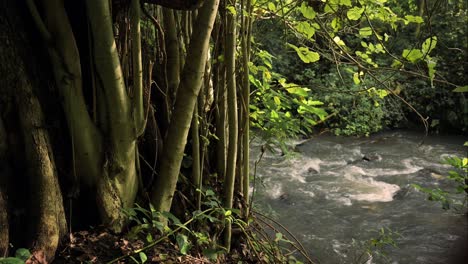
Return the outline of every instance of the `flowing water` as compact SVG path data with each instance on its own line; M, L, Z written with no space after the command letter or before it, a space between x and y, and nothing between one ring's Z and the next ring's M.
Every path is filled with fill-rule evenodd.
M319 263L353 263L363 249L353 245L352 240L364 242L376 237L379 228L388 228L400 234L394 238L399 248L387 248L388 260L391 263L455 263L468 263L467 254L467 217L462 212L454 210L445 211L439 203L427 201L426 195L414 189L410 184L416 184L426 187L448 189L454 189L454 184L443 177L452 167L440 163L444 158L454 155L465 156L462 145L467 138L457 137L426 137L422 145L423 134L400 131L383 133L362 139L327 136L320 136L304 142L293 142L298 152L292 158L270 152L266 152L257 168L255 203L260 210L268 214L284 225L302 241L304 246ZM260 144L252 144L252 159L258 158L260 151ZM380 259L375 258L370 263L384 263ZM365 155L369 160L362 159Z

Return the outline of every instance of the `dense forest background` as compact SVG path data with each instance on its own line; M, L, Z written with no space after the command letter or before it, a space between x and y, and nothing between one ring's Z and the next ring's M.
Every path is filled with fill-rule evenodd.
M272 243L261 239L268 236L256 226L250 198L251 178L254 174L249 165L250 130L268 144L283 145L285 139L326 131L339 135L364 136L386 129L407 127L429 132L466 133L468 128L467 79L467 9L465 1L421 0L330 0L326 1L200 0L173 1L157 0L81 1L39 0L13 1L3 0L0 5L0 252L5 257L19 247L30 248L32 253L48 261L54 260L58 246L73 242L72 232L101 224L116 234L130 232L150 248L163 238L174 242L181 253L202 252L212 260L227 252L236 252L239 259L282 261L285 256L272 249L282 241L279 237ZM132 253L145 252L140 248Z

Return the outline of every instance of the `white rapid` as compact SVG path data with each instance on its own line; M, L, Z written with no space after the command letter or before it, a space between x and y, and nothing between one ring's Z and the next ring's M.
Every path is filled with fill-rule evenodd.
M295 154L285 156L273 153L267 153L257 167L256 194L255 201L260 210L277 218L301 239L314 257L322 263L353 263L356 255L366 250L352 244L352 240L364 242L376 236L379 228L389 228L403 235L395 238L399 248L388 248L390 263L463 263L456 260L464 256L461 249L467 249L467 218L458 212L442 210L440 204L427 201L425 195L415 190L410 184L418 184L425 187L454 188L453 184L444 177L451 168L441 163L443 158L454 155L464 155L462 145L467 138L457 137L428 137L421 146L422 134L407 132L391 132L360 139L324 136L305 141L291 143L291 148L296 150ZM258 141L252 148L252 160L258 157L260 146ZM383 262L374 256L372 263Z

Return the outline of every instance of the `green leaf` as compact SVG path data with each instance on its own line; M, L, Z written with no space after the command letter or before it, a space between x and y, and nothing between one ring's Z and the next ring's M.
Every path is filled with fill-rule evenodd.
M353 82L357 85L361 83L361 81L359 77L359 73L354 73L353 76Z
M237 16L237 12L234 6L230 5L231 6L227 6L226 8L231 14L235 16L236 14Z
M313 8L308 6L305 2L302 2L300 9L300 11L305 18L310 19L314 19L316 15L316 14Z
M301 87L291 87L293 88L288 88L286 89L289 93L305 97L309 96L308 95L308 94L307 90Z
M279 97L278 96L274 96L274 101L276 105L281 105L281 102Z
M272 110L270 114L270 117L273 119L278 119L279 117L278 113L276 111Z
M282 240L283 236L282 233L276 233L275 236L275 242L279 242L278 241Z
M181 254L186 255L188 252L190 248L190 243L187 236L182 234L177 234L176 239L179 249Z
M305 63L310 63L318 61L320 59L320 55L316 52L310 51L309 48L305 47L298 47L292 44L289 44L288 42L288 46L292 47L296 52L301 60Z
M364 11L364 7L353 7L347 11L347 17L351 20L359 20L361 18L362 14Z
M23 264L26 262L18 258L9 257L7 258L0 258L0 264Z
M28 249L22 248L18 248L20 249L17 249L15 253L15 257L24 261L26 261L31 255L30 251Z
M297 31L302 34L306 36L310 39L314 34L315 34L316 30L309 22L305 21L302 21L300 22L294 26Z
M340 0L339 3L341 5L350 7L351 5L352 7L351 0Z
M277 11L276 10L276 7L274 3L270 2L268 4L268 9L273 12Z
M428 38L424 41L422 45L422 49L421 49L424 54L428 54L436 47L437 41L437 37L435 36Z
M147 260L148 259L146 254L143 252L139 252L139 256L141 261L141 263L145 263Z
M213 248L208 248L203 250L203 255L209 259L213 261L216 261L218 256L218 253L219 251Z
M468 85L464 86L460 86L456 88L453 90L452 91L452 92L456 92L461 93L468 92ZM464 143L467 144L468 144L468 142Z
M407 49L403 50L402 56L409 61L413 63L414 63L420 60L424 57L424 54L420 51L422 50L416 49L412 49L410 50Z
M359 35L362 36L371 36L372 34L372 29L369 27L364 27L359 30Z
M405 17L405 24L412 23L422 23L424 22L423 18L419 16L407 15Z
M430 78L431 83L431 87L433 87L433 81L435 77L435 72L436 72L435 68L437 64L436 60L428 56L427 56L426 60L425 60L427 64L428 68L428 74Z

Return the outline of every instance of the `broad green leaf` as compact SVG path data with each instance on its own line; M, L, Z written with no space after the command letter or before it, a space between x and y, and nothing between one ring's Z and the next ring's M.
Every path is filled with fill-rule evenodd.
M209 249L204 249L203 251L203 255L209 259L213 261L216 261L218 256L218 252L219 253L216 249L212 248L214 249L207 248Z
M360 85L361 81L359 77L359 73L354 73L353 76L353 82L358 85L359 83Z
M371 36L372 34L372 29L369 27L364 27L359 30L359 35L362 36Z
M270 114L270 117L273 119L278 119L279 117L278 113L276 111L272 110Z
M421 49L424 54L428 54L436 47L437 41L437 37L435 36L428 38L424 41L422 45L422 49Z
M314 100L307 100L306 104L310 106L312 106L323 105L324 103L320 101Z
M468 85L464 86L462 86L458 87L453 90L452 91L452 92L456 92L461 93L468 92ZM468 142L464 143L468 145Z
M184 255L186 255L188 252L190 248L190 243L187 236L182 234L177 234L176 239L179 249L180 253Z
M276 7L274 3L270 2L268 4L268 9L273 12L277 11L276 10Z
M305 63L310 63L318 61L320 59L320 55L316 52L310 51L309 48L305 47L298 47L294 45L288 43L288 46L292 47L296 52L301 60Z
M468 165L468 158L464 157L466 158L463 158L462 162L462 166L464 167Z
M0 264L23 264L26 262L18 258L9 257L7 258L0 258Z
M316 14L313 8L308 6L305 2L302 2L300 9L300 11L305 18L310 19L314 19L316 15Z
M291 87L293 88L288 88L286 89L289 93L305 97L309 96L308 95L308 93L306 89L299 87Z
M334 30L336 33L341 27L341 23L338 17L335 17L332 21L330 25Z
M406 49L404 50L403 51L402 56L409 61L413 63L414 63L422 59L424 55L421 51L422 50L416 49L412 49L410 50Z
M359 20L361 18L362 14L364 11L364 7L353 7L347 11L347 17L351 20Z
M414 23L422 23L424 22L423 18L419 16L407 15L405 17L405 24Z
M351 0L340 0L339 3L341 5L350 7L351 5L352 7Z
M235 16L236 14L237 16L237 12L234 6L230 5L231 6L227 6L226 8L231 14Z
M342 41L340 37L336 36L333 38L333 39L336 44L340 46L346 46L345 42L343 40Z
M300 33L306 36L310 39L314 34L315 34L316 30L309 22L305 21L302 21L295 25L296 30Z
M139 256L141 261L141 263L145 263L147 260L148 259L146 254L143 252L139 252Z
M17 249L15 253L15 257L21 259L21 260L26 261L31 255L30 251L28 249L22 248L18 248L20 249Z
M281 105L281 102L279 97L278 96L274 96L274 101L276 105Z

